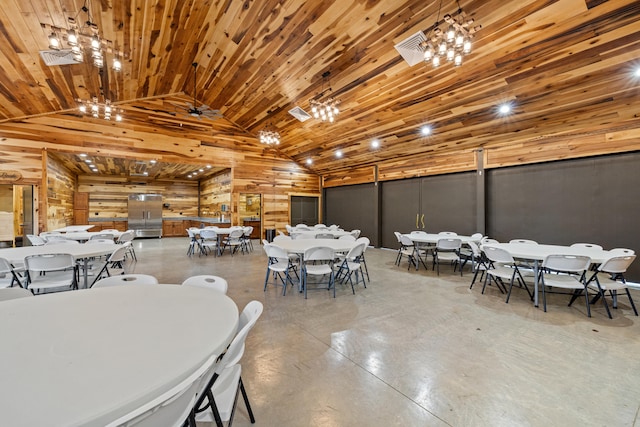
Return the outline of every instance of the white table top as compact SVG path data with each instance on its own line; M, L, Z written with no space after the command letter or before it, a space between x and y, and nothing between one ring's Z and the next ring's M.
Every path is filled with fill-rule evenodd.
M66 292L0 302L0 340L2 344L0 426L102 426L168 390L189 376L212 355L221 353L235 335L238 322L238 308L226 295L202 288L173 285L122 286Z
M38 246L27 246L21 247L0 249L0 257L7 259L10 263L23 263L25 256L40 254L69 253L76 259L80 259L104 255L111 253L118 247L112 244L102 243L81 244L59 243L54 244L50 244Z
M63 237L67 239L73 240L84 241L90 240L92 236L100 234L109 234L113 235L114 239L116 239L124 232L118 231L102 231L96 232L82 231L77 232L70 232L66 233Z
M334 238L338 238L345 235L349 235L352 233L344 230L315 229L311 230L299 230L293 229L290 233L290 235L301 234L314 236L318 234L330 234L334 236Z
M595 248L576 247L556 245L540 244L506 243L500 243L496 244L492 243L483 245L489 247L495 247L504 249L508 252L515 258L537 261L542 261L549 255L555 254L568 255L574 255L589 256L593 263L602 263L614 255L608 251Z
M95 226L93 225L75 225L71 226L68 226L56 229L50 231L64 233L71 232L75 232L86 231Z
M356 242L354 241L342 239L293 239L291 240L282 240L275 243L276 245L281 247L290 253L302 254L309 248L317 246L322 246L329 247L338 252L347 252L355 246Z
M428 243L435 244L441 239L451 238L455 238L460 239L463 244L470 242L480 242L480 238L472 238L471 236L459 235L444 235L433 233L419 234L415 234L409 233L404 235L409 238L414 242L421 243Z

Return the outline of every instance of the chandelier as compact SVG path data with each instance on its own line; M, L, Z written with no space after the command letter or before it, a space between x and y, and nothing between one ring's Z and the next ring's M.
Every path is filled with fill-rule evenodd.
M438 14L438 18L427 35L427 39L421 45L424 50L424 60L431 63L433 67L438 67L442 62L446 61L453 62L455 66L461 66L463 57L471 52L471 40L473 36L481 27L480 25L473 27L474 21L472 18L467 18L465 13L460 6L457 0L458 10L452 14L446 14L443 18L447 28L444 32L439 26L439 20L442 3L441 0Z
M83 114L90 115L95 118L102 118L105 120L111 120L112 116L116 122L122 121L122 111L112 105L110 100L106 99L104 103L97 102L99 98L95 97L90 101L78 100L79 104L78 110Z
M269 129L266 129L259 131L259 139L261 143L269 145L279 145L280 141L280 136L278 132Z
M325 93L327 91L331 92L330 81L329 82L330 71L327 71L322 74L323 80L322 91L317 97L310 100L311 110L314 118L333 123L340 111L338 105L340 104L340 100L336 100L332 96L324 100L319 100ZM324 86L325 79L328 83L329 87L325 91Z
M100 37L98 27L93 21L87 1L85 0L83 7L81 9L87 16L86 20L83 24L78 24L79 11L75 18L68 17L68 28L64 28L43 24L41 26L51 32L48 37L50 49L58 51L65 50L69 51L73 60L77 63L81 63L85 61L85 56L90 56L92 64L101 69L104 65L105 59L105 51L114 55L114 57L111 65L114 71L120 71L122 67L122 63L119 57L123 56L122 52L117 51L112 48L114 42Z

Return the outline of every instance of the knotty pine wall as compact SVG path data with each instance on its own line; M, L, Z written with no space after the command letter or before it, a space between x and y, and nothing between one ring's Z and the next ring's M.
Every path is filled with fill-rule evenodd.
M587 132L574 131L562 136L541 137L532 140L516 141L512 143L482 149L483 168L488 169L525 164L539 163L563 159L573 159L615 153L631 152L640 150L640 128L636 129L623 126L618 130L591 130ZM323 177L323 187L331 187L376 182L376 166L378 180L382 181L477 170L477 150L468 150L429 156L411 156L378 163L374 166L336 172Z
M288 159L264 158L257 156L246 156L242 165L232 169L232 203L235 216L234 221L238 221L237 215L238 209L239 194L244 193L261 194L262 208L262 226L261 235L264 239L266 229L275 229L279 231L286 231L286 224L290 224L290 207L289 200L290 196L312 196L321 197L320 177L307 172Z
M199 197L200 205L200 216L214 218L219 213L221 213L223 204L227 206L231 209L231 170L227 169L209 178L200 181L200 193ZM224 216L228 217L231 212L224 212Z
M49 155L44 157L46 164L46 230L51 230L73 224L73 198L77 185L77 176L64 166L60 161Z
M128 198L130 194L161 194L163 198L163 205L168 203L169 207L163 207L163 218L198 217L198 183L184 180L162 181L144 181L127 177L115 177L88 175L80 175L78 179L78 192L89 192L89 221L97 219L126 219L128 215Z

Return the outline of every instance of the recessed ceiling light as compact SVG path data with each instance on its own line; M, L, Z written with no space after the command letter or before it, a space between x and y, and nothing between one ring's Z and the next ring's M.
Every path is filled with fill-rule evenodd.
M80 153L82 154L79 154L79 156L84 158L85 157L88 155L84 153Z
M91 164L93 162L89 159L87 159L84 161L88 164Z
M145 176L148 176L148 172L144 171L146 172L143 172L144 177Z
M313 163L312 159L310 158L309 157L306 161L307 164L310 165Z
M432 131L431 126L427 125L426 125L422 127L421 130L422 135L426 136L431 134Z
M186 176L189 178L192 178L192 175L190 174Z
M511 113L512 109L512 107L510 103L502 103L498 108L498 110L499 114L504 115Z
M337 150L335 154L335 155L337 158L341 158L343 154L341 150Z
M199 172L204 172L204 169L199 169Z
M211 165L207 165L206 167L207 169L211 169L213 167Z
M635 74L634 72L635 77L640 77L640 66L638 66L635 70Z
M151 165L152 164L156 164L157 161L155 160L150 160Z
M371 147L374 148L379 148L380 144L379 140L375 139L371 142Z

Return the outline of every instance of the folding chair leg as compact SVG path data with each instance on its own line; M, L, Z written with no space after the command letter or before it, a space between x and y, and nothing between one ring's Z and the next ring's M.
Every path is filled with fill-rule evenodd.
M239 382L240 388L249 416L250 420L252 424L255 423L255 418L250 405L249 401L243 382L241 378L240 378Z

